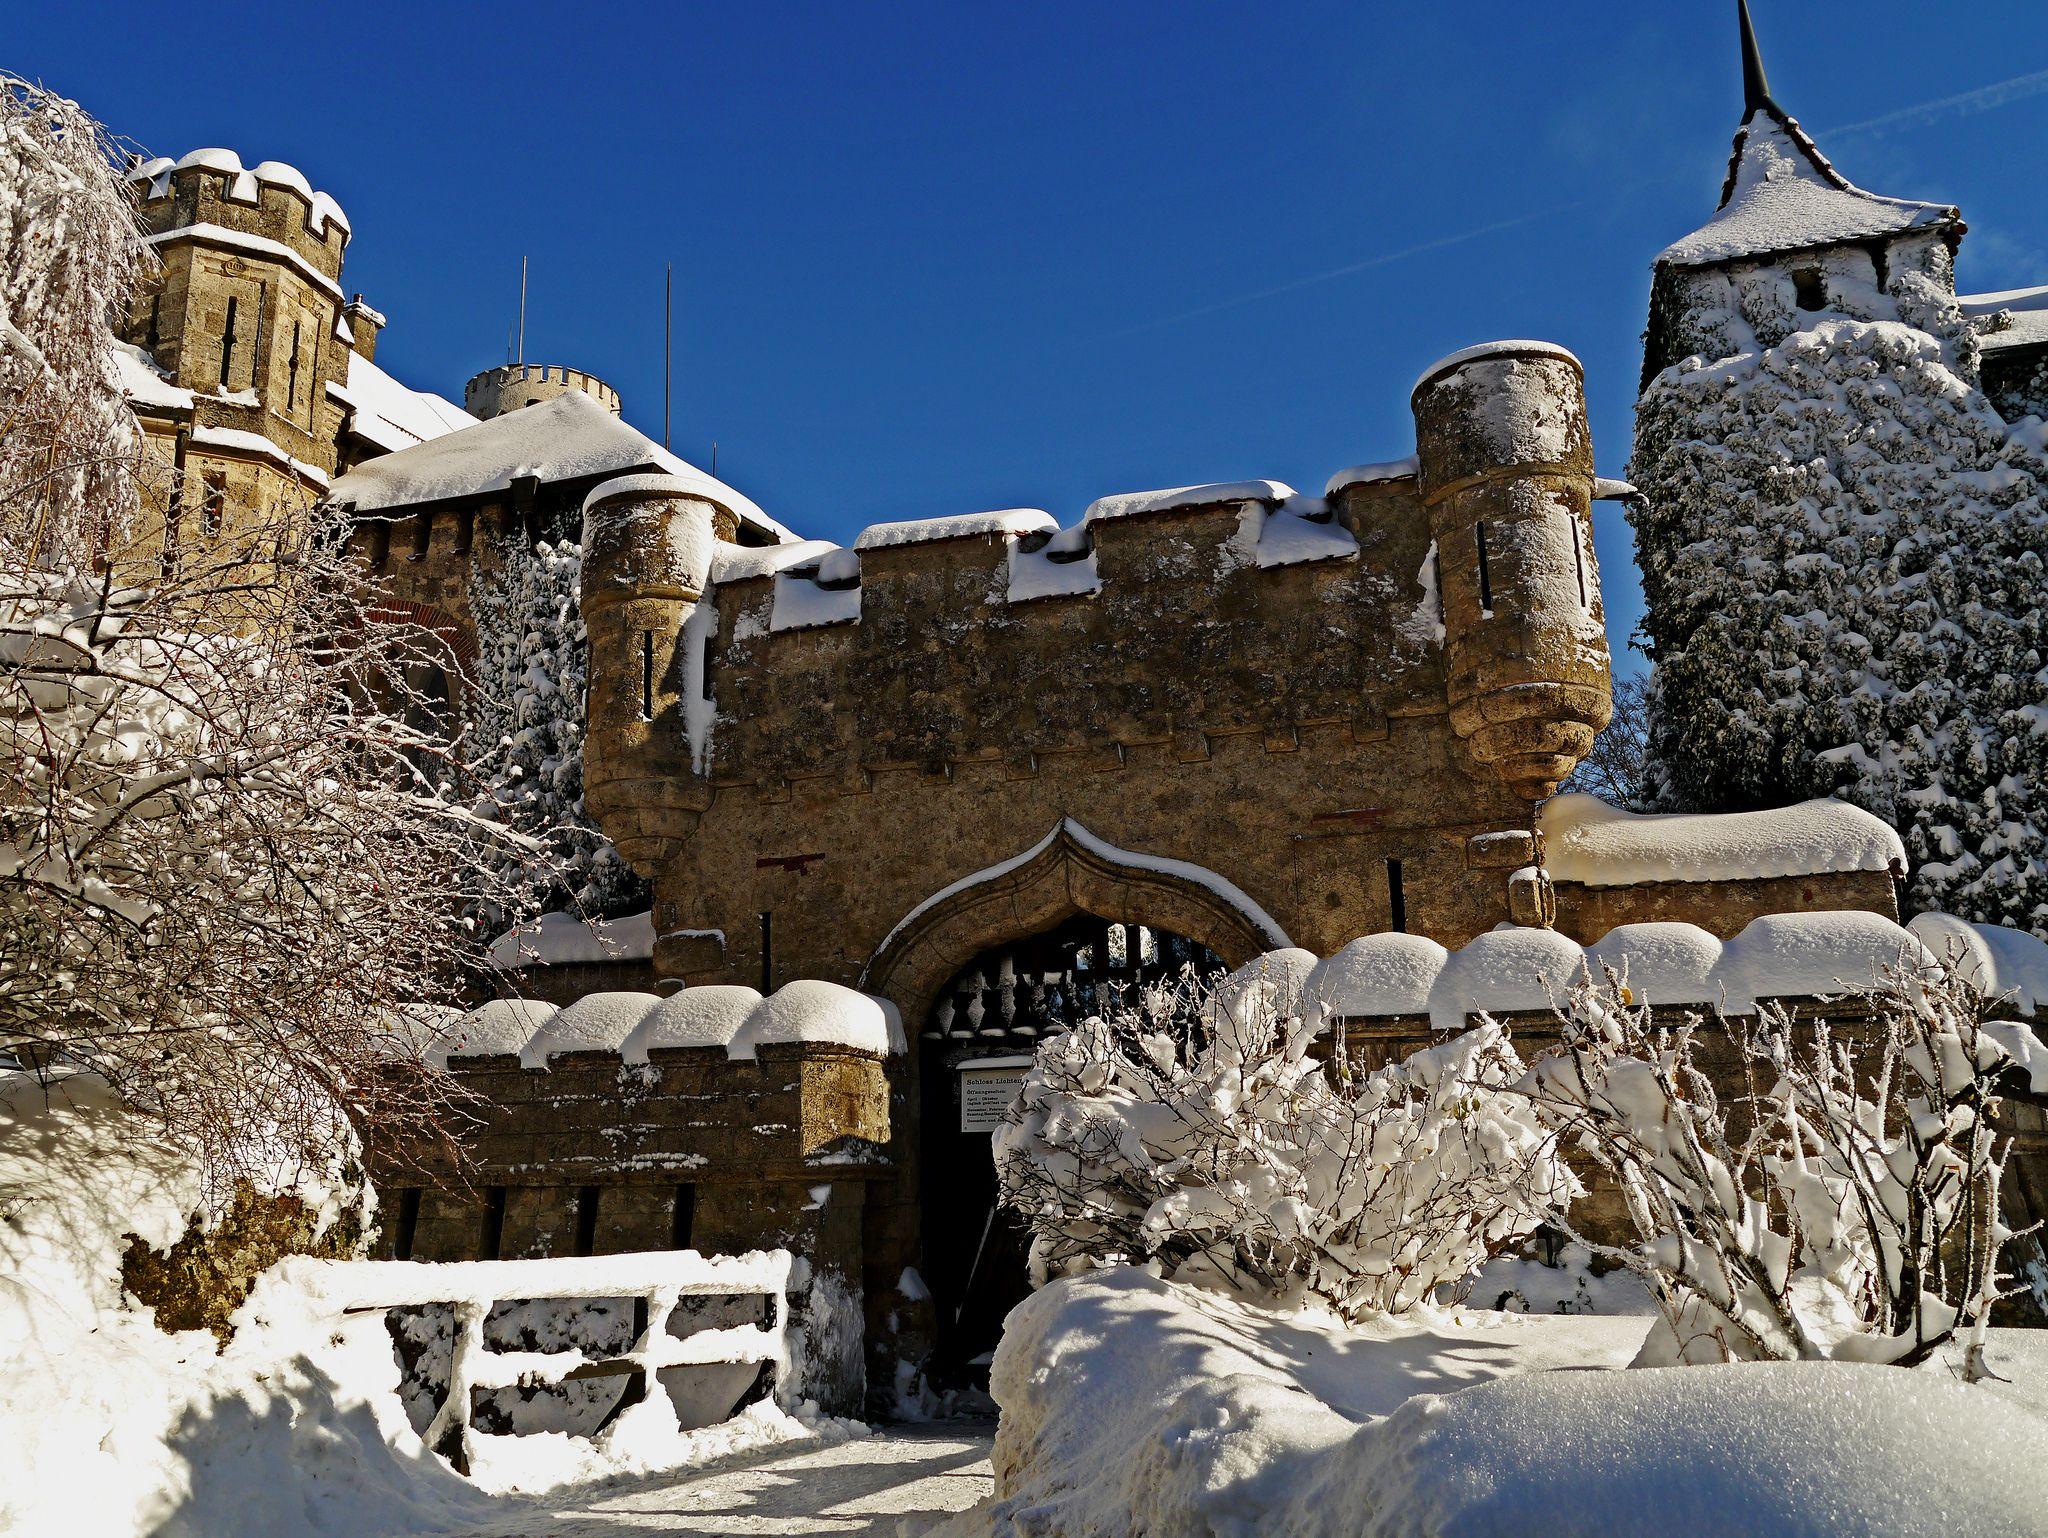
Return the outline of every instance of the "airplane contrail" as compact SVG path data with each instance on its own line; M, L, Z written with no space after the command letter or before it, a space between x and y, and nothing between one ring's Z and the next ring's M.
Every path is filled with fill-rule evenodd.
M1112 341L1259 302L1298 290L1547 219L1595 201L1584 199L1549 206L1538 212L1496 222L1415 244L1097 336L1091 341ZM1913 124L1929 123L1952 114L1975 114L2048 93L2048 69L2024 74L1952 95L1911 105L1868 119L1818 130L1826 138L1876 133ZM1654 179L1608 188L1608 195L1654 185Z
M1931 122L1954 113L1970 114L1993 110L2013 102L2048 94L2048 69L2012 77L1965 92L1908 106L1873 118L1820 130L1830 136L1877 132L1895 127Z

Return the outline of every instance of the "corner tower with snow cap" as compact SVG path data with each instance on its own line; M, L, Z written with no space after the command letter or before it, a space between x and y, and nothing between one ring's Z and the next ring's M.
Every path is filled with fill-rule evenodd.
M586 802L630 864L652 878L674 855L677 837L709 803L694 775L682 771L694 763L690 701L703 699L702 646L691 646L693 622L709 584L714 548L736 535L737 515L708 496L704 485L666 474L634 474L602 482L585 499L582 532L582 608L588 632L590 658L584 774Z
M1589 514L1595 482L1581 366L1564 348L1538 341L1502 341L1469 348L1442 360L1423 374L1411 397L1417 425L1419 488L1434 544L1445 635L1444 672L1452 726L1467 750L1517 795L1532 802L1552 794L1587 752L1612 713L1609 665Z

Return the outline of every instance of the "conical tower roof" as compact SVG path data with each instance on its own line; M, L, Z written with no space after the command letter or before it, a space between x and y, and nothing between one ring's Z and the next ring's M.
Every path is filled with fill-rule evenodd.
M1746 0L1737 0L1745 103L1718 209L1712 220L1659 253L1659 264L1701 266L1891 236L1919 228L1950 228L1959 236L1964 226L1954 205L1885 197L1865 191L1846 179L1770 93Z

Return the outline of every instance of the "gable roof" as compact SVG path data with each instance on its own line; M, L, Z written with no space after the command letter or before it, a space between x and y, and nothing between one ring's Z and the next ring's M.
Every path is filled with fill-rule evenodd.
M329 500L360 514L394 512L427 504L508 490L514 481L531 477L545 484L646 470L669 474L690 483L745 522L779 540L794 537L748 498L659 446L588 396L570 392L366 462L334 481Z
M346 384L328 384L326 393L351 411L348 430L384 451L396 452L476 425L477 419L445 398L404 386L384 370L351 350L347 356Z

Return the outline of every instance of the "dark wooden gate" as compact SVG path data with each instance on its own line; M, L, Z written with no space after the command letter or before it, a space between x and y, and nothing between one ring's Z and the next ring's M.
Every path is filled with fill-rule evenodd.
M989 1131L962 1131L962 1065L1027 1059L1041 1038L1063 1031L1110 1005L1119 991L1172 981L1189 969L1201 977L1224 970L1220 957L1197 942L1151 928L1082 915L1049 931L992 948L964 967L934 1001L923 1035L921 1058L923 1275L936 1305L938 1337L930 1375L940 1388L985 1386L987 1356L999 1337L1003 1316L1027 1294L1025 1234L996 1205L996 1183Z

